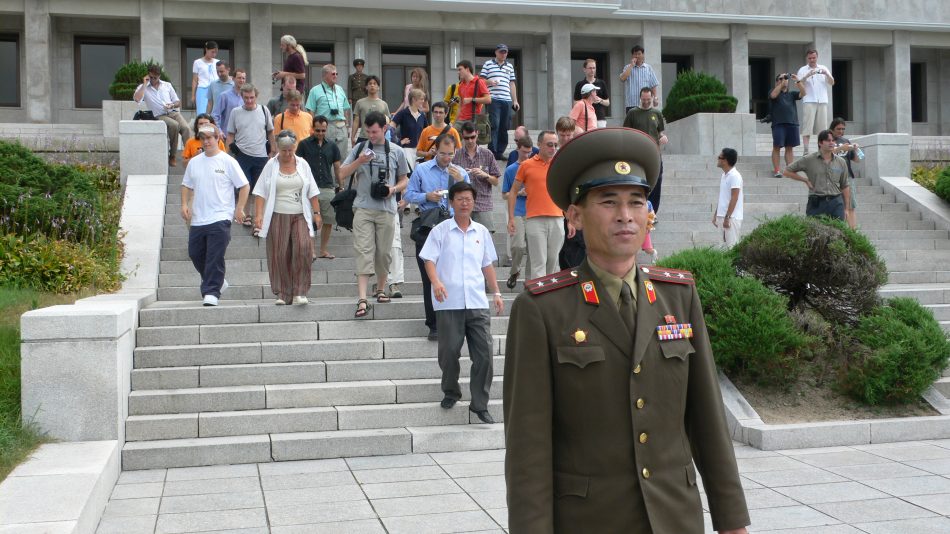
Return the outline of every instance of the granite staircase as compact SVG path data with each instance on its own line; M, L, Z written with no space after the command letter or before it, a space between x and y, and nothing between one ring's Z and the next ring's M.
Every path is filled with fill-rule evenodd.
M406 282L400 287L405 297L388 304L374 304L366 318L354 319L356 291L351 233L334 231L330 248L336 260L315 260L309 306L275 306L269 289L264 242L251 236L248 228L234 225L227 255L228 288L217 308L201 307L197 276L186 254L186 229L178 214L181 175L169 176L158 301L140 311L122 461L124 470L408 453L474 450L504 447L501 397L507 312L516 293L503 286L510 269L498 267L498 276L506 302L506 313L492 319L495 376L490 410L498 424L483 425L467 409L467 381L463 378L464 401L451 410L442 410L435 342L427 341L419 277L408 235L410 215L402 230ZM950 330L950 234L866 180L858 180L859 224L887 262L891 277L882 295L918 297ZM716 244L717 234L710 221L718 192L719 174L714 157L666 156L660 222L652 238L662 256L684 248ZM772 178L768 158L756 156L739 160L746 187L744 233L748 233L764 217L804 211L805 192L801 183ZM495 227L503 229L505 217L500 194L495 190ZM494 236L500 259L505 257L506 236L501 231Z

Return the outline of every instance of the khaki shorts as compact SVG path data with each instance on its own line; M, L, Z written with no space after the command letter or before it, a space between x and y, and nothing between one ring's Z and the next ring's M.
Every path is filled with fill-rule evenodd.
M830 120L828 117L828 107L827 103L819 103L807 102L802 105L803 112L802 125L800 134L803 136L817 135L823 130L827 129L830 124Z
M389 272L392 259L391 254L396 224L394 214L390 212L361 208L356 208L354 212L353 231L353 241L356 254L356 275L369 275L384 276Z
M319 188L320 193L318 197L323 225L331 225L335 224L335 212L331 204L332 200L336 194L333 188Z

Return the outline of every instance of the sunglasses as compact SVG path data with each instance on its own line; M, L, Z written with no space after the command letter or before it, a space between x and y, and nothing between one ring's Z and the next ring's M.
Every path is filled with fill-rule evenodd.
M475 135L467 136L463 136L463 139L468 140L474 140L478 138L477 134Z
M314 129L313 131L316 133L326 133L327 131L327 129Z

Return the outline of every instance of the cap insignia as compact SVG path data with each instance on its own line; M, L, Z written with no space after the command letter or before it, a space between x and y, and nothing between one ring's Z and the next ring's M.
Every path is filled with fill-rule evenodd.
M625 161L620 161L615 164L615 170L618 174L623 175L628 175L631 171L631 167L629 163Z

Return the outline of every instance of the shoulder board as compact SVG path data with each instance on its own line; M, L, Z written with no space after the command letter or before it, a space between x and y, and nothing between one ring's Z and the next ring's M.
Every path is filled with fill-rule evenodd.
M689 285L694 285L695 283L692 273L688 271L672 269L654 265L652 266L640 266L641 272L654 281L668 282Z
M577 284L579 281L576 269L568 269L542 277L526 281L524 285L527 290L533 295L537 295Z

